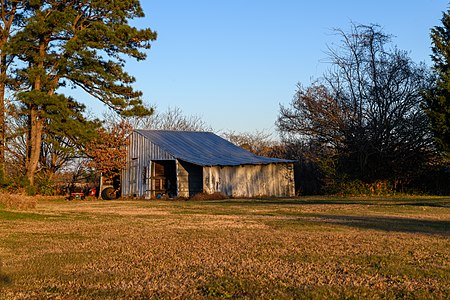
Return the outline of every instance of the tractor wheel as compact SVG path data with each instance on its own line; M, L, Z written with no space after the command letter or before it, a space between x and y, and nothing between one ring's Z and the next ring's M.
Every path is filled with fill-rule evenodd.
M107 200L111 200L116 199L116 190L112 187L108 187L104 189L103 189L101 193L101 195L102 199Z

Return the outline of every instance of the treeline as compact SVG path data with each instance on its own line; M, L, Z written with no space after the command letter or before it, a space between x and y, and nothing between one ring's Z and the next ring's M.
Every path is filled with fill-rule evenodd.
M375 25L352 25L350 32L335 30L342 43L328 50L329 70L318 80L307 87L300 85L290 105L281 106L277 126L287 151L286 157L299 160L299 190L304 193L330 193L377 194L399 192L412 192L441 194L450 192L449 137L450 111L449 82L449 17L447 12L443 19L444 27L437 27L432 30L434 67L430 69L422 63L417 64L410 59L407 52L398 49L391 42L391 37L383 32Z

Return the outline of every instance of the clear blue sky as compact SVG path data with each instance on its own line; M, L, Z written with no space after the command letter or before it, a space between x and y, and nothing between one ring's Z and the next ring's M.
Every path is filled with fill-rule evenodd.
M350 22L363 24L378 23L385 32L394 35L394 42L400 49L409 51L412 59L417 62L424 61L430 66L430 28L441 24L442 11L447 10L448 2L439 0L347 0L318 0L312 1L285 0L141 0L146 17L132 24L141 27L149 27L158 32L158 38L149 52L147 61L137 63L130 62L126 69L137 78L136 87L143 91L146 101L161 110L166 110L168 106L180 107L186 115L198 115L216 130L234 130L240 132L252 132L256 130L274 130L280 103L289 104L299 82L307 86L312 79L320 77L328 66L323 62L327 46L336 42L336 37L332 33L333 28L350 29Z

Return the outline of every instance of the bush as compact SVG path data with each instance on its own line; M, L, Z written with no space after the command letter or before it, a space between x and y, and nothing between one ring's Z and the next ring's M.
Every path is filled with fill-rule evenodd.
M216 192L212 194L203 193L199 193L191 197L190 200L198 201L207 200L218 200L229 199L229 197L224 194L219 192Z
M45 196L51 196L55 195L56 191L56 187L54 181L48 176L44 174L43 175L37 176L36 179L36 185L35 190L36 190L35 194L37 194Z
M15 194L0 193L0 203L4 205L7 208L24 210L28 209L32 209L36 208L37 201L35 197L28 196Z
M372 183L366 183L360 180L356 179L357 180L349 180L343 181L336 183L325 192L331 194L336 194L346 196L375 196L390 195L395 193L395 184L392 184L389 180L384 180L376 181Z
M353 181L348 181L342 182L337 184L337 194L348 195L366 195L370 194L370 191L366 184L359 180L351 180Z
M55 185L54 181L50 179L48 175L37 175L36 178L35 185L31 186L29 181L27 177L23 176L14 178L9 178L7 182L6 179L0 186L0 192L3 192L7 194L24 194L30 196L42 195L43 196L53 196L57 194L57 185Z

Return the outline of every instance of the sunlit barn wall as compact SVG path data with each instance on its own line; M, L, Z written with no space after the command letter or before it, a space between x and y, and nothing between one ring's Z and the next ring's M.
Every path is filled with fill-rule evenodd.
M281 164L253 165L229 166L212 166L203 168L203 174L204 192L209 194L220 192L233 197L258 197L265 196L288 197L295 195L295 186L294 181L293 164Z

